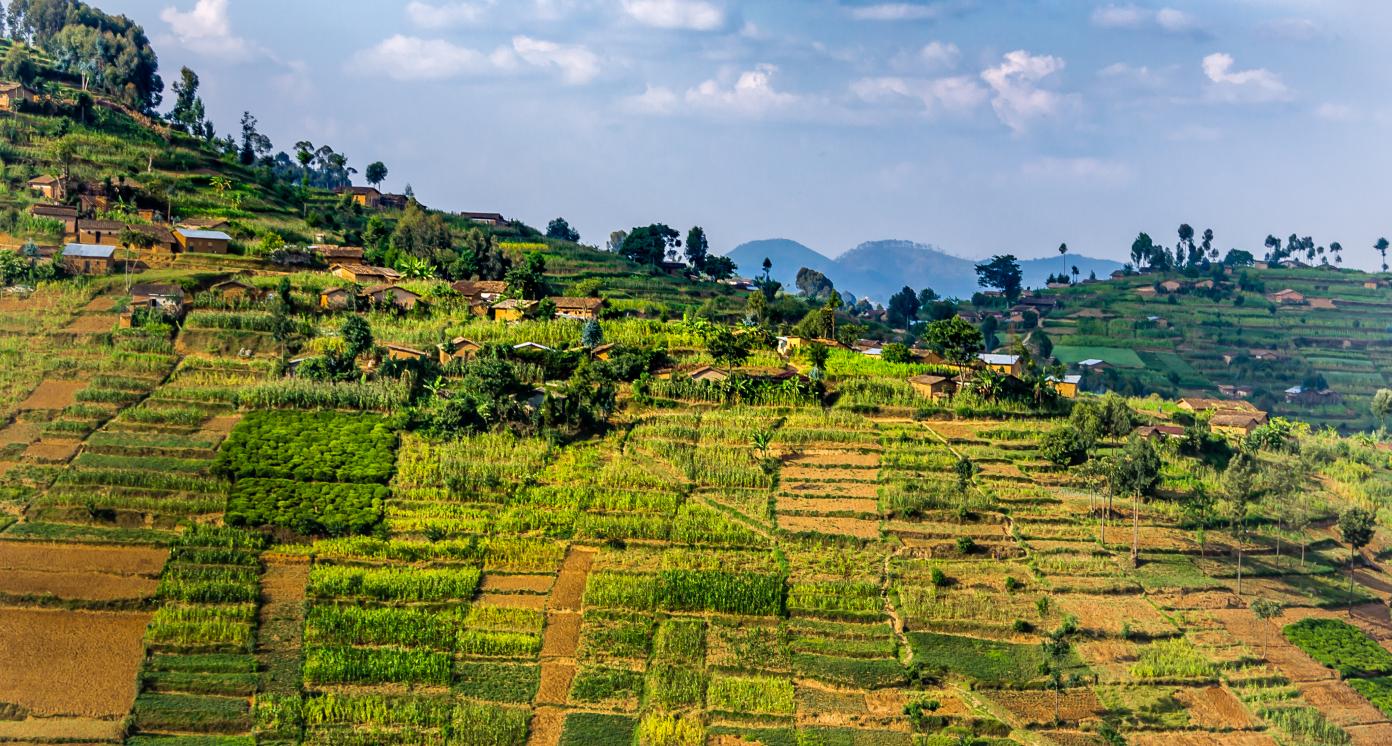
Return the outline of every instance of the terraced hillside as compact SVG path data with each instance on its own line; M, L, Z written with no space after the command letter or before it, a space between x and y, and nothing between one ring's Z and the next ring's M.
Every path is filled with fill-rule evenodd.
M1156 392L1171 396L1203 392L1213 396L1222 384L1253 388L1252 400L1273 412L1354 431L1373 425L1368 403L1376 390L1390 385L1384 373L1392 359L1388 331L1392 324L1392 294L1384 276L1327 268L1292 269L1242 269L1235 276L1221 279L1232 287L1212 294L1198 288L1144 297L1136 291L1171 279L1190 284L1210 278L1148 275L1082 285L1055 291L1067 307L1047 318L1044 327L1056 345L1056 354L1067 364L1095 357L1106 360L1134 393ZM1287 403L1284 392L1318 376L1343 399L1337 403ZM1306 302L1286 306L1267 297L1288 288L1301 294Z

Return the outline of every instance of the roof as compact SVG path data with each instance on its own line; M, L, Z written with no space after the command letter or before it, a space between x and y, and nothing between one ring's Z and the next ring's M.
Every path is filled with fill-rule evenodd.
M500 295L507 292L508 286L505 281L471 280L464 280L452 283L451 288L462 295L469 296L474 296L487 294Z
M1103 359L1090 358L1086 360L1080 361L1077 365L1080 367L1094 367L1107 364Z
M457 349L464 346L482 347L478 343L470 339L463 337L456 337L449 341L448 346Z
M58 177L50 175L43 175L34 178L26 182L30 185L38 185L57 184L62 182Z
M345 192L364 195L374 193L380 195L380 191L373 187L369 186L350 186L339 191L340 193Z
M374 275L389 278L400 278L401 274L394 269L358 264L333 264L331 270L344 270L355 275Z
M506 310L515 309L524 310L533 306L536 302L516 299L507 299L491 305L491 309L499 309Z
M33 90L18 82L5 82L0 84L0 92L10 92L20 90L32 91Z
M182 298L184 294L182 287L173 284L163 283L140 283L132 286L130 291L133 296L177 296Z
M599 354L613 349L616 347L616 343L611 342L598 345L590 351L594 354Z
M111 232L120 231L130 227L126 224L118 221L91 219L83 219L77 222L77 230L98 231Z
M1262 422L1263 416L1253 413L1226 412L1215 415L1210 420L1210 425L1220 426L1247 426L1253 424L1258 424Z
M220 226L229 224L229 220L225 218L213 217L196 217L182 220L177 223L177 226L181 228L188 228L193 230L204 229L212 229Z
M1183 427L1170 425L1139 426L1133 433L1145 438L1156 433L1157 434L1174 437L1181 437L1185 435L1185 430Z
M395 350L418 356L427 356L428 353L408 346L391 343L384 343L382 346L387 349L391 350Z
M1075 385L1080 383L1082 379L1082 375L1071 374L1073 375L1066 375L1061 378L1053 376L1048 376L1047 380L1054 383L1075 384Z
M1284 393L1294 395L1298 395L1304 393L1304 389L1302 385L1297 385L1286 389Z
M212 230L200 230L179 228L177 232L186 238L193 239L230 241L231 237L224 232Z
M84 258L104 258L108 259L113 257L115 252L115 247L107 246L74 243L66 245L63 251L63 256L67 257Z
M344 293L350 293L349 289L341 287L334 287L322 290L320 296L329 296Z
M493 212L474 212L460 211L458 216L473 220L493 220L499 222L506 222L504 216L499 213Z
M247 288L252 288L253 286L243 281L235 279L230 279L216 283L211 286L213 288L222 288L231 286L235 286Z
M554 304L558 310L597 310L601 309L605 302L603 298L575 297L554 297L550 299Z
M534 342L525 342L513 346L513 350L530 349L537 349L545 351L555 351L551 348Z
M318 253L322 256L326 258L361 259L365 253L365 249L361 247L352 247L332 245L319 245L315 246L310 246L309 249Z
M918 375L908 379L908 383L931 386L953 381L950 378L937 375Z
M395 291L413 296L417 298L421 297L419 294L402 287L396 285L386 284L380 284L363 289L363 294L368 295L373 295L388 291Z
M1020 359L1018 355L1006 354L979 353L978 357L981 361L989 365L1014 365L1018 363Z
M75 218L79 213L76 207L64 205L49 205L37 204L30 207L30 213L35 215L46 216L69 217Z

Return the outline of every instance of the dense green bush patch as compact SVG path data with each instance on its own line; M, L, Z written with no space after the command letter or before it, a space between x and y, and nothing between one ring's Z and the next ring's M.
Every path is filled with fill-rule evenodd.
M566 718L560 742L562 746L630 746L634 740L634 733L638 724L637 719L628 716L596 713L577 712L569 714Z
M393 472L397 434L383 417L373 415L320 412L259 411L250 413L240 422L222 445L216 463L216 471L234 478L260 477L326 482L366 482L387 483Z
M135 722L141 730L184 732L229 733L241 733L250 730L252 724L248 702L244 697L231 698L174 694L156 694L146 692L137 697L132 713Z
M528 704L535 696L540 684L540 666L533 664L519 664L482 661L463 661L455 663L454 678L454 688L472 698L493 702Z
M724 613L765 616L781 615L785 604L786 586L784 575L727 572L716 570L665 569L655 576L620 573L596 573L589 575L584 602L589 606L646 610L659 609L671 611L714 611Z
M907 635L914 652L914 660L931 670L956 674L987 683L1003 686L1020 686L1039 678L1043 656L1038 646L1014 644L961 636L921 632L912 632ZM1086 670L1084 664L1071 651L1064 667L1078 673Z
M444 685L449 684L451 673L451 655L428 651L409 651L385 648L369 649L335 647L331 648L308 648L305 653L304 674L306 682L323 684L346 683L412 683Z
M390 496L390 490L383 485L321 482L303 482L274 478L246 478L235 482L229 497L226 518L230 526L282 526L301 534L340 536L365 533L381 522L386 501Z
M1380 677L1364 679L1349 679L1348 684L1366 698L1384 714L1392 718L1392 677Z
M1286 626L1282 632L1288 640L1322 664L1338 671L1344 676L1376 676L1392 674L1392 655L1359 629L1341 620L1308 618Z
M478 585L481 573L477 568L420 569L414 568L368 568L317 564L311 569L308 586L309 595L322 598L364 598L379 601L412 602L436 602L470 599Z
M599 703L628 700L635 700L641 695L643 687L643 674L626 669L601 667L583 667L577 671L572 683L569 695L572 700L583 703Z

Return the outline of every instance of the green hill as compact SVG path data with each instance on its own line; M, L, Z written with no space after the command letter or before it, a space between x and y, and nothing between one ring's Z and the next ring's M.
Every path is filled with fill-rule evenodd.
M1383 372L1392 358L1388 329L1392 326L1392 292L1385 287L1385 277L1334 268L1245 269L1222 279L1213 290L1193 286L1210 278L1147 274L1053 290L1065 305L1042 323L1062 361L1072 364L1086 358L1101 358L1114 367L1107 375L1114 387L1135 394L1217 394L1220 386L1251 387L1253 402L1276 413L1352 430L1372 426L1369 402L1376 390L1390 384ZM1321 404L1287 403L1284 392L1295 385L1316 388L1321 380L1343 400ZM1177 292L1144 297L1138 289L1153 288L1170 279L1187 286ZM1305 303L1281 304L1268 297L1287 288L1305 297Z

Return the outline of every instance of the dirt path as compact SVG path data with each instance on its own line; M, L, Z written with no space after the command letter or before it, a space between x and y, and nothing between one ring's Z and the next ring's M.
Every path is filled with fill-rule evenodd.
M559 743L565 714L563 709L576 668L575 659L582 620L581 611L583 594L587 578L596 550L586 547L572 546L564 561L546 604L546 620L541 655L541 681L535 701L535 710L527 746L555 746Z
M257 654L262 670L260 691L281 695L295 695L300 692L302 679L300 652L305 618L305 594L309 573L309 563L293 558L269 557L266 563L266 570L261 579L262 604L259 614L259 630L257 642Z

